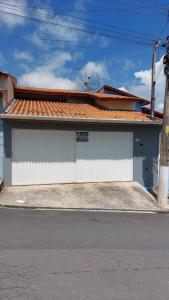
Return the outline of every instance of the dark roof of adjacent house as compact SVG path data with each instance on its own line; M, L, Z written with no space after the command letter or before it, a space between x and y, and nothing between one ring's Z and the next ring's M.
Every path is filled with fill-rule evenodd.
M99 93L101 93L102 90L106 89L116 93L116 95L119 94L117 95L121 95L129 97L133 97L137 99L137 101L143 102L141 103L144 105L146 105L150 103L149 101L138 96L132 94L127 91L122 90L117 88L113 86L108 85L106 84L97 91Z
M154 111L155 118L156 117L162 119L163 119L163 113L158 111ZM142 109L143 113L146 113L150 115L151 111L151 109L147 107L143 107L143 111Z

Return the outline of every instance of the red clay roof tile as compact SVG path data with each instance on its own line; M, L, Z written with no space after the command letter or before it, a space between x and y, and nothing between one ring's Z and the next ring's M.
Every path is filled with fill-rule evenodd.
M15 100L5 113L7 115L11 115L15 116L20 115L27 116L25 115L31 116L35 116L60 117L88 119L113 119L111 120L117 119L135 121L133 120L142 121L149 121L152 119L147 114L139 112L131 111L122 111L108 110L93 104L73 103L61 102L50 100Z
M120 95L106 94L95 92L82 92L78 90L73 90L55 89L39 88L31 87L26 87L20 86L16 87L15 86L15 91L16 97L16 99L19 94L20 98L26 94L30 94L29 95L30 98L31 94L33 99L33 95L56 95L56 96L60 95L69 96L88 97L94 99L105 100L110 99L125 100L137 102L140 101L145 104L148 104L149 102L138 97L130 95L128 96L124 95Z

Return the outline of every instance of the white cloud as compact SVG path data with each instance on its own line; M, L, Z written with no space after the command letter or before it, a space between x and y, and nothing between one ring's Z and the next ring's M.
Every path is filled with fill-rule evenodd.
M72 20L74 23L74 21L71 17L62 15L56 15L52 9L42 9L38 8L35 13L35 16L43 21L44 20L49 20L50 22L50 18L55 25L53 26L50 24L40 24L30 37L29 37L32 42L38 46L42 46L46 47L53 46L53 45L57 46L57 40L59 40L58 43L59 47L64 46L65 44L60 42L60 40L67 41L73 41L72 45L76 44L79 41L84 39L85 33L83 31L85 28L85 22L80 21L81 25L77 24L72 24ZM77 30L79 29L82 30L82 31ZM75 29L70 29L73 28Z
M78 10L85 10L85 5L88 3L94 2L91 0L76 0L75 5L75 9Z
M131 70L135 68L136 66L136 65L135 61L131 59L126 57L127 58L123 58L115 57L113 59L114 63L118 65L119 66L121 70L126 72Z
M56 51L43 57L43 63L37 66L32 70L27 70L20 76L19 81L20 85L25 85L39 87L53 88L70 89L80 89L83 87L79 83L79 76L73 79L69 77L69 69L67 65L78 57L77 52L72 56L69 52L61 51ZM87 74L96 76L96 74L100 78L107 78L108 74L107 69L105 63L101 62L93 62L89 61L81 70L87 70Z
M88 76L97 76L101 79L109 79L109 76L105 62L98 62L90 61L84 66L83 71L86 71Z
M135 84L128 85L127 90L132 93L136 95L138 95L146 99L150 100L151 96L151 69L147 69L149 70L142 70L134 73L134 75L138 82L139 83ZM163 58L161 58L156 64L157 81L156 86L156 101L155 103L156 109L161 111L163 108L164 97L165 81L165 76L163 70Z
M76 89L77 87L76 81L74 81L66 77L64 77L66 63L72 60L72 57L70 53L66 52L57 52L53 53L49 56L45 58L44 64L36 67L32 71L26 72L20 76L19 80L20 84L25 85L39 87L53 88L70 89Z
M31 71L30 70L30 68L26 63L22 63L22 62L18 64L17 63L18 68L22 69L22 71L27 72Z
M37 46L42 47L46 49L59 46L58 47L63 49L67 47L71 47L76 46L79 42L88 43L94 43L92 44L98 43L99 47L106 48L109 44L109 40L105 37L101 37L95 29L95 34L91 34L87 33L88 26L88 22L85 18L79 19L78 15L74 16L70 16L69 10L66 14L57 14L51 6L47 8L39 8L35 10L34 14L36 18L41 20L43 23L38 24L35 30L29 35L26 37L33 43ZM91 5L91 0L77 0L74 6L75 10L82 10L86 8L84 6L88 1ZM44 23L47 21L48 23Z
M124 71L128 71L134 68L135 66L135 65L134 61L129 59L125 59L123 63L123 69Z
M26 0L18 0L17 2L13 0L2 0L1 3L1 10L5 11L3 12L5 13L1 12L0 24L3 25L7 26L10 30L11 29L19 25L23 25L25 21L24 20L24 19L15 15L11 15L14 13L15 14L20 14L26 16L26 12L27 4Z
M127 89L126 88L122 86L122 87L119 88L119 90L126 92L127 92Z
M110 42L111 41L107 38L103 36L97 36L97 39L99 39L99 43L100 47L105 48L107 48L109 46Z
M26 51L22 51L16 50L14 52L14 58L19 61L23 61L32 62L33 60L33 58L30 52Z
M37 69L33 71L22 75L20 78L19 82L24 85L32 86L37 87L55 88L64 89L76 89L77 87L76 82L70 80L70 79L58 76L53 72L48 71L44 72L42 71L44 70L37 70Z
M44 58L44 65L37 68L43 69L45 71L56 71L58 73L63 73L65 64L73 59L72 55L68 52L62 51L56 51L49 54L47 54Z

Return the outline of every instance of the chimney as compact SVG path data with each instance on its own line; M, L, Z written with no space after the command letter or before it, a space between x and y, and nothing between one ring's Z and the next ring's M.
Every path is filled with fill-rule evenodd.
M14 88L17 84L17 79L15 77L8 73L4 72L0 72L0 112L1 112L8 107L7 106L11 103L14 98Z

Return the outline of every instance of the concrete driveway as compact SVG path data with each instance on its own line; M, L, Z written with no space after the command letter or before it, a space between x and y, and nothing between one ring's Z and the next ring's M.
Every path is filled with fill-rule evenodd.
M135 182L115 182L111 183L96 183L74 184L67 184L32 186L9 187L4 189L0 194L0 206L10 206L42 208L74 209L84 209L123 210L140 210L153 211L159 210L153 197L147 192L144 189L141 185Z

